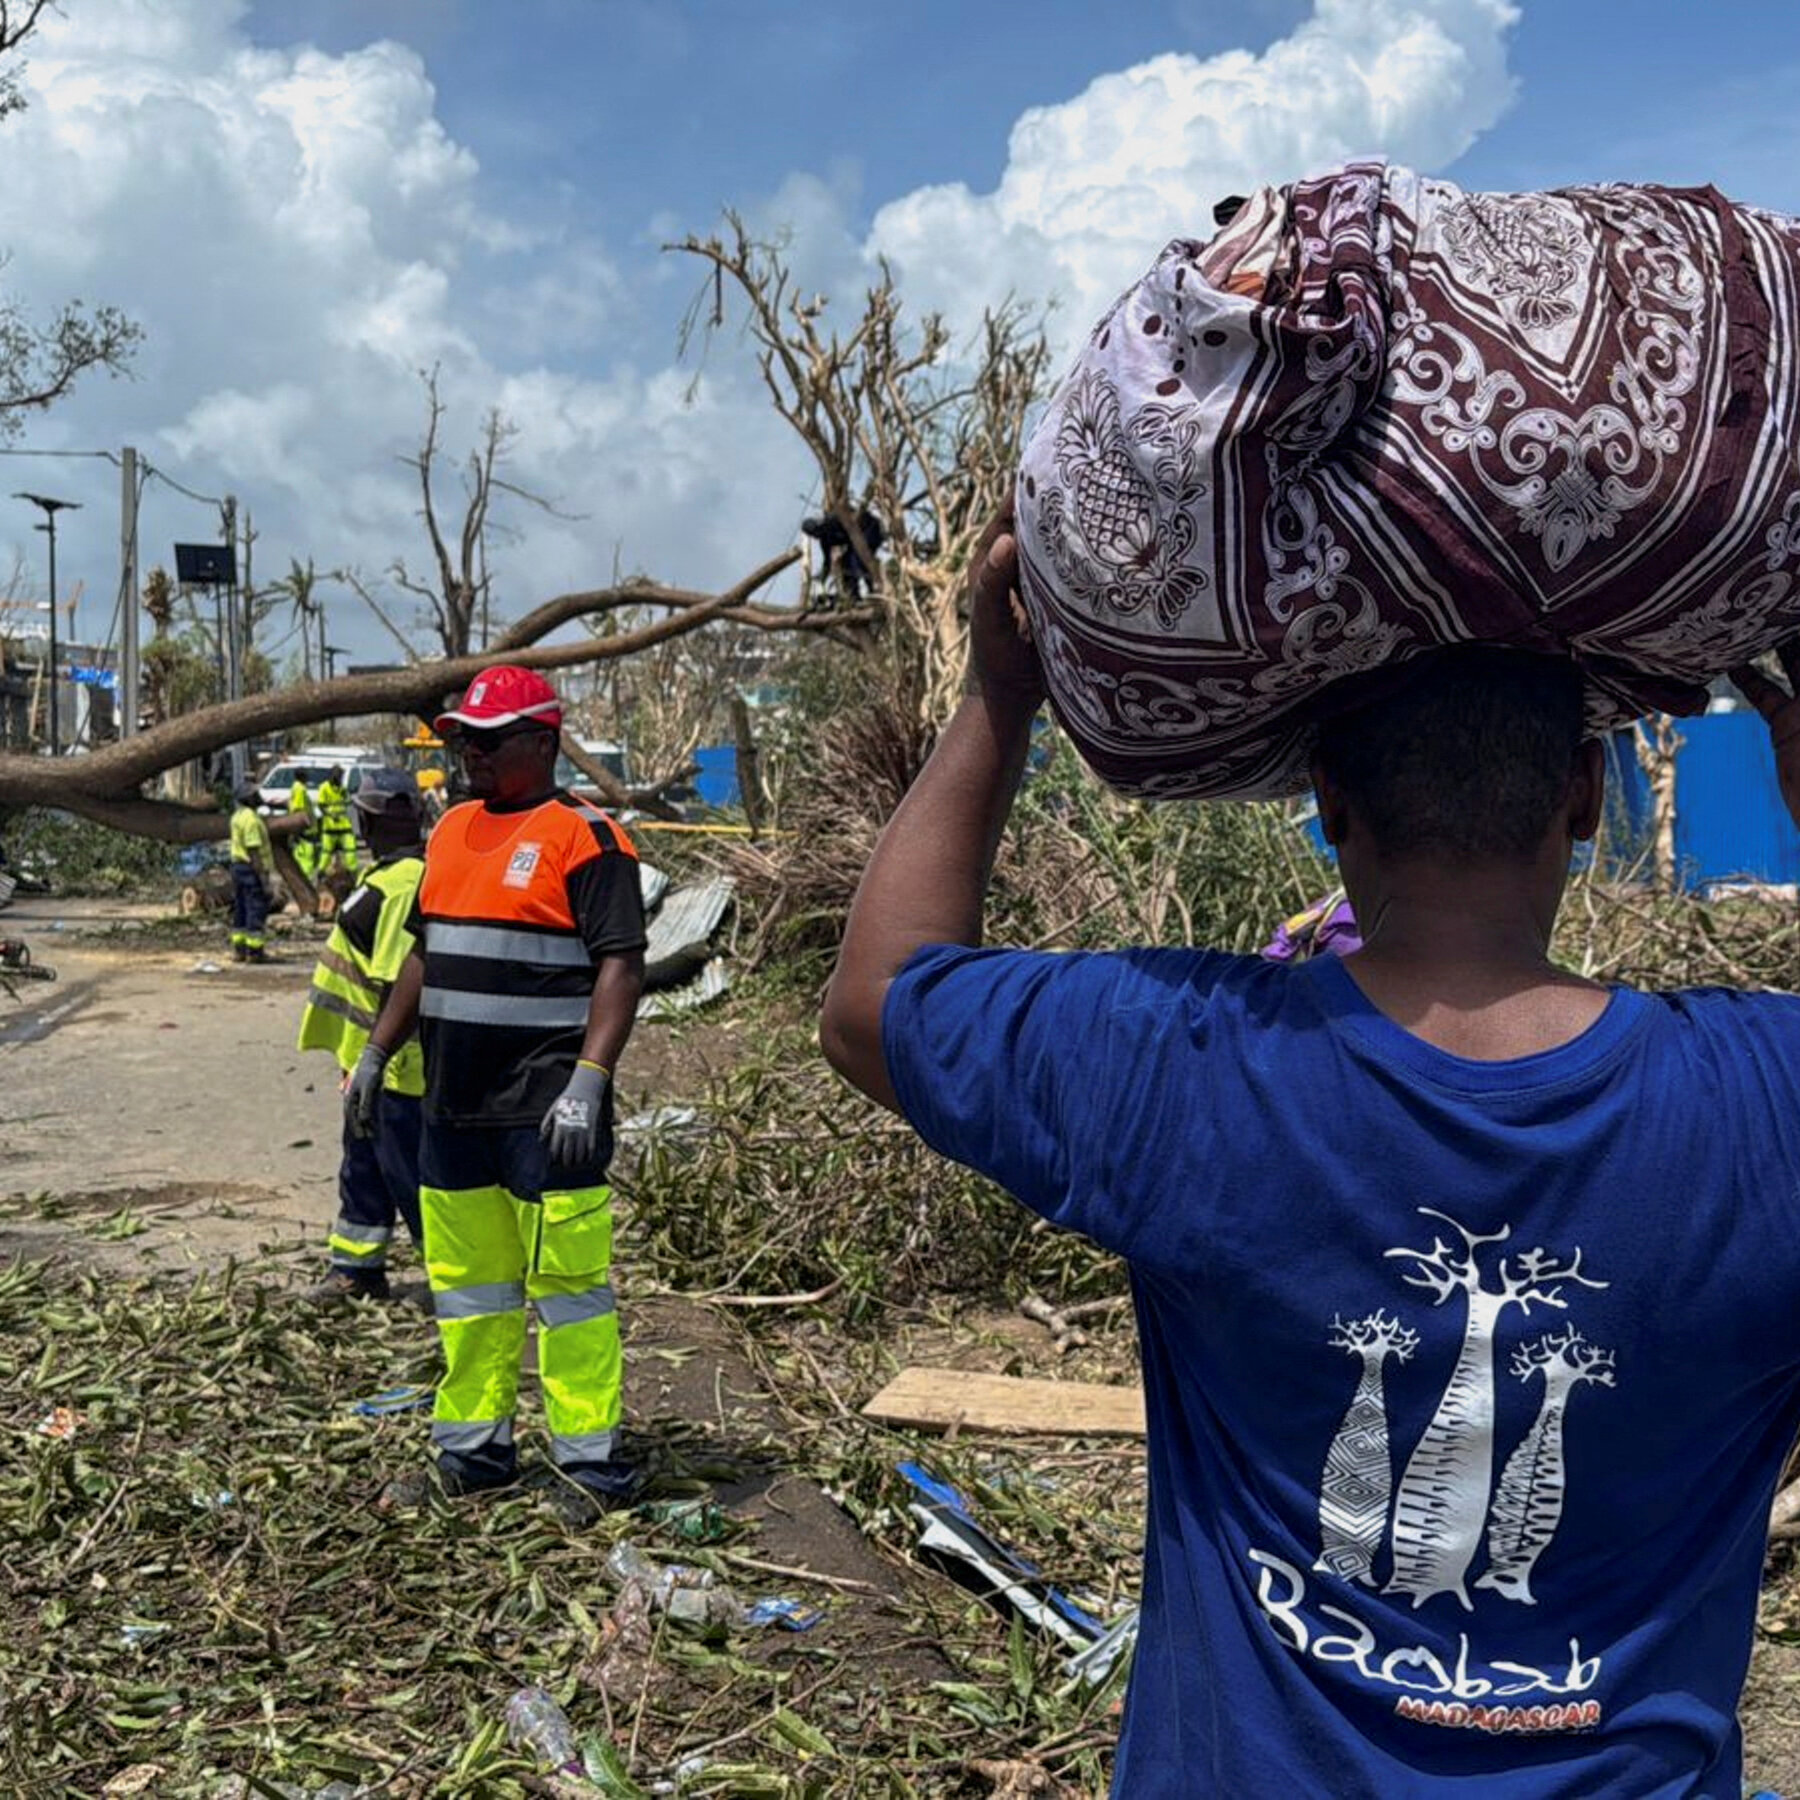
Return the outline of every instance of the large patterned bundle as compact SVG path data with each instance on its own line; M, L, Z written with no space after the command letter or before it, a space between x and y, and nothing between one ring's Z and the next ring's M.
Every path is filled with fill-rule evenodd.
M1097 326L1026 448L1017 491L1023 591L1059 717L1095 770L1120 790L1151 796L1279 795L1303 785L1310 720L1343 679L1446 644L1479 641L1574 654L1588 673L1592 724L1616 725L1645 710L1697 711L1707 681L1800 625L1800 223L1729 203L1713 191L1613 185L1528 195L1478 195L1383 164L1359 164L1252 198L1210 243L1177 240Z

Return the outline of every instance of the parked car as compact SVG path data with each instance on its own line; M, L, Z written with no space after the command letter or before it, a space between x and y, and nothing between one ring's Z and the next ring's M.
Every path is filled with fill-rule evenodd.
M629 785L631 779L624 745L613 741L587 737L578 737L574 740L585 752L594 758L621 782ZM572 790L592 790L587 778L565 752L559 753L555 773L557 786Z

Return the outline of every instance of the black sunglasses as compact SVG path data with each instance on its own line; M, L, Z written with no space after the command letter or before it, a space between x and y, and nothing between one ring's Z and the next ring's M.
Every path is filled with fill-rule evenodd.
M459 748L470 748L484 754L494 753L508 740L519 737L544 735L546 728L536 725L517 724L503 727L479 727L463 725L458 728L456 741Z

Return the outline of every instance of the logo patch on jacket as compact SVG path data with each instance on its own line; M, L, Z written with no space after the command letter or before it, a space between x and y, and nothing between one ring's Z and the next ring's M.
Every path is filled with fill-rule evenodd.
M541 843L520 843L513 851L502 883L505 887L522 889L530 886L541 855Z

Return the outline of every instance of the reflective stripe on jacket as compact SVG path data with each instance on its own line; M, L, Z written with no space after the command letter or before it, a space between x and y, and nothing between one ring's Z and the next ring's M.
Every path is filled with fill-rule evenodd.
M388 991L415 944L411 920L425 864L418 855L406 855L378 864L346 900L316 966L298 1037L298 1048L330 1050L344 1072L353 1069L370 1035ZM423 1054L416 1035L397 1048L387 1064L383 1085L398 1093L417 1097L424 1092Z

